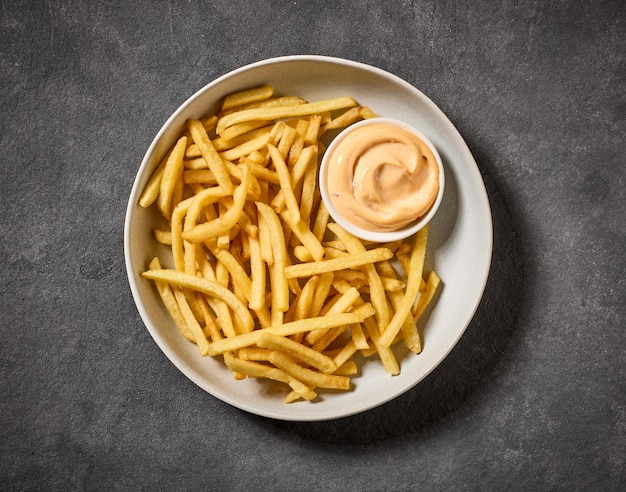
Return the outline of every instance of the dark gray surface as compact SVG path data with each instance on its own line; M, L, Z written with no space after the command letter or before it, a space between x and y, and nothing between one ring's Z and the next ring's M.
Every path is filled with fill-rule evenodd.
M227 2L0 2L0 60L1 66L0 279L0 488L4 490L59 489L378 490L622 490L626 487L625 228L626 13L623 1L495 2L281 1ZM249 415L214 399L191 383L168 362L142 325L128 289L123 258L123 221L127 198L141 158L162 123L186 98L214 78L247 63L282 54L326 54L369 63L399 75L431 97L455 123L477 159L493 208L495 235L493 267L482 304L462 340L440 367L419 386L391 403L361 415L325 423L283 423Z

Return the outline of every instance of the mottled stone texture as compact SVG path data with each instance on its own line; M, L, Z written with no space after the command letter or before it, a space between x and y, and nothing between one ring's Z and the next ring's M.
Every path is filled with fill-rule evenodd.
M93 2L87 1L0 1L0 151L3 159L0 174L0 488L4 490L185 490L622 490L626 489L625 226L626 9L622 1L487 2L419 1L271 1ZM192 93L221 74L247 63L282 54L322 54L350 58L387 69L417 86L445 111L468 142L483 175L493 209L495 236L493 267L482 304L462 340L440 367L419 386L384 407L339 421L309 424L277 422L243 413L211 397L191 383L170 364L146 332L133 304L124 271L122 235L126 201L142 155L166 118Z

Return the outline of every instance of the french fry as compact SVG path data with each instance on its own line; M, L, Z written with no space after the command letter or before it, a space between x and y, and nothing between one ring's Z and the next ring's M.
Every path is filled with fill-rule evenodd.
M300 195L300 215L301 219L304 223L309 224L312 210L316 201L317 185L317 165L308 165L303 177ZM308 159L310 163L317 163L317 146L311 146L306 148L311 150L312 156Z
M231 291L216 282L213 282L206 279L173 270L149 270L141 274L145 278L166 282L172 285L175 285L204 293L214 297L226 303L236 314L245 327L250 331L254 329L254 321L249 311Z
M251 153L254 151L264 148L270 141L270 133L265 133L260 136L245 142L237 146L219 153L219 155L223 160L232 161L238 159Z
M325 373L329 374L335 371L337 367L333 359L309 347L285 337L278 336L271 333L266 333L261 336L257 342L257 346L283 352L300 361Z
M243 143L242 138L246 135L252 135L252 132L261 128L268 126L268 121L264 120L253 120L251 121L247 121L230 127L223 131L215 141L217 145L222 146L219 142L223 142L227 146L234 142L238 144Z
M303 221L299 219L292 223L292 218L288 213L282 212L281 215L288 227L297 237L302 244L308 251L314 261L321 261L325 255L325 250L322 245Z
M309 317L314 317L319 315L326 299L330 291L334 277L334 272L327 272L319 275L319 281L316 287L314 296L313 297L313 301L309 310Z
M173 207L173 197L176 185L183 171L183 157L187 139L183 136L178 141L171 153L164 168L160 183L160 190L157 199L157 204L159 209L164 217L169 218Z
M222 135L210 141L223 159L224 157L222 153L244 145L262 136L270 134L272 126L266 122L262 121L247 126L254 126L258 125L258 127L226 140ZM252 150L250 153L242 155L248 155L256 151ZM200 154L198 149L196 158ZM187 148L189 153L191 147Z
M312 166L312 160L315 154L315 149L313 146L309 146L303 149L295 163L291 169L290 180L286 181L286 172L283 179L287 182L295 197L298 187L301 187L302 179L309 168L317 166ZM284 191L280 189L272 201L271 205L276 210L280 212L285 204L285 198Z
M173 291L181 312L185 320L185 321L191 332L195 342L199 349L202 356L207 356L209 352L209 344L207 339L189 305L188 300L184 293L179 289L174 289Z
M202 224L196 226L183 232L183 239L193 243L197 243L204 242L217 237L231 230L238 221L242 214L251 180L251 174L248 166L244 164L242 181L233 194L233 205L223 216Z
M412 316L409 314L401 326L402 338L408 349L417 354L421 352L422 348L421 340L416 323ZM403 292L399 290L390 290L386 292L394 310L398 310L402 306L403 298ZM388 262L382 262L378 264L378 266L381 272L387 275L395 275L393 268Z
M350 378L345 376L336 376L322 373L311 370L299 365L290 357L285 353L274 351L270 356L270 361L288 374L310 387L325 388L344 390L350 389Z
M249 302L249 309L256 311L262 309L265 305L266 279L266 271L261 254L261 246L258 239L254 238L249 238L251 274L251 290Z
M294 105L303 104L307 102L306 100L297 96L279 96L277 97L271 97L267 99L248 103L226 109L220 110L219 115L224 116L231 113L244 110L265 107L291 106Z
M195 338L192 333L187 324L171 288L167 282L159 281L155 281L155 285L164 305L181 334L187 339L195 342ZM152 270L160 270L161 266L158 258L154 258L150 263L149 268Z
M363 268L367 276L369 284L371 301L377 312L377 318L379 326L382 329L388 325L391 319L383 285L381 280L373 264L365 264ZM339 239L343 242L347 250L351 255L362 254L366 249L359 240L344 230L336 224L329 224L328 228L336 234Z
M412 312L415 322L419 319L428 305L432 299L440 283L440 279L436 272L431 271L428 276L426 284L426 290L419 296L418 301L414 308L413 307Z
M326 232L327 226L329 221L330 215L324 203L325 202L320 202L318 208L313 227L312 226L312 231L319 241L322 241Z
M369 264L390 259L393 255L391 251L385 248L377 248L343 258L338 258L314 262L292 265L285 268L285 274L287 278L305 277L318 274L344 269L353 268Z
M296 132L296 136L289 151L287 162L291 169L296 162L301 152L304 147L304 138L306 131L308 127L308 120L304 119L298 119L295 128Z
M343 313L324 316L289 322L281 325L255 330L251 332L239 335L214 342L209 346L209 354L213 356L228 352L232 352L242 348L257 344L260 337L265 333L271 333L282 336L288 336L317 329L333 328L339 326L361 322L367 318L359 313Z
M171 227L172 249L172 256L175 269L179 271L185 271L184 250L184 245L182 237L183 225L183 220L194 198L189 198L180 203L179 201L171 215Z
M167 245L171 246L172 242L171 233L171 231L167 231L159 229L153 229L153 234L155 238L159 243L163 245Z
M225 337L232 337L236 335L234 324L232 320L230 307L226 303L219 299L211 296L206 296L206 302L216 314L216 319ZM208 280L214 282L219 283L216 273L204 254L197 256L198 265L203 277Z
M198 147L202 156L205 160L209 169L212 171L218 183L227 193L231 193L233 188L232 182L228 173L218 153L209 138L205 128L200 121L191 119L186 123L194 141Z
M321 131L321 133L325 133L326 131L339 129L348 126L362 118L362 108L357 106L348 110L340 115L333 119L325 125Z
M322 118L319 114L314 114L309 117L309 123L306 132L304 136L304 145L312 145L317 143L319 139L319 135L321 122Z
M312 114L348 108L359 105L352 97L340 97L321 101L290 106L271 108L261 108L246 110L229 114L219 120L217 126L217 133L220 134L227 128L235 124L252 120L274 120L278 119L312 115Z
M306 400L312 400L317 396L316 393L300 381L277 368L273 368L265 365L250 361L244 361L235 357L230 354L224 354L225 364L234 372L246 374L248 377L265 378L282 382L288 384L298 395Z
M238 106L267 99L268 99L274 94L274 88L270 86L262 86L233 93L226 96L221 106L222 111L228 109Z
M328 315L345 312L355 304L360 297L359 291L356 288L352 287L345 292L339 295L337 299L324 314ZM325 334L326 330L321 329L312 331L306 336L306 339L309 344L313 345L319 341Z
M407 288L401 305L396 311L389 325L385 328L380 337L380 344L385 347L389 347L396 336L410 311L413 304L418 294L424 261L428 234L429 225L428 224L416 234L411 252L409 269L407 283Z
M156 201L160 191L162 177L166 165L172 150L170 150L161 161L150 177L141 194L139 200L139 205L146 208Z
M273 259L270 278L272 290L272 311L283 312L289 310L289 290L287 278L285 272L289 261L281 225L280 220L273 210L267 205L258 201L256 204L259 212L268 226L269 235L272 239L271 244L272 257Z
M297 223L300 219L299 205L296 200L291 181L291 176L283 157L277 148L272 145L268 145L268 150L275 166L286 205L290 215L290 223Z
M370 339L371 339L383 365L386 372L392 375L398 375L400 372L400 366L392 350L389 346L383 345L380 339L379 330L372 318L364 320L363 323Z

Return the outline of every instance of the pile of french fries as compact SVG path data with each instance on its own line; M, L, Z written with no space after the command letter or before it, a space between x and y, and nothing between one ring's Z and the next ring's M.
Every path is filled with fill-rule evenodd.
M440 280L435 272L423 272L428 226L406 241L373 245L356 238L331 221L317 188L318 164L327 139L337 131L361 119L375 117L371 111L348 96L312 102L293 96L276 96L272 87L264 86L227 95L216 114L187 122L187 129L167 153L146 184L139 201L142 207L155 206L169 226L153 231L157 241L171 248L171 265L166 267L155 257L142 277L152 280L166 308L183 337L196 344L202 356L221 356L236 378L266 378L287 384L285 402L317 399L319 390L350 390L352 376L359 373L356 354L366 358L377 354L389 375L400 374L400 365L391 347L402 341L411 352L421 353L422 345L416 324L437 290Z

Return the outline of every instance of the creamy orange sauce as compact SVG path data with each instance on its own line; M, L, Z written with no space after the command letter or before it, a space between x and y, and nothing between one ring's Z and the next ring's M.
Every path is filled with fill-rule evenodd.
M336 209L348 220L360 228L372 231L393 231L401 228L425 215L435 201L439 190L439 170L436 159L429 147L413 133L388 123L381 123L364 126L347 135L337 146L329 157L327 168L328 193Z

